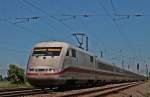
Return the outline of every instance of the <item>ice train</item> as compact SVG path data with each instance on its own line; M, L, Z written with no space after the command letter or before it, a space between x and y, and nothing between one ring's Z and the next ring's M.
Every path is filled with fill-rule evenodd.
M30 56L28 61L26 75L28 79L30 84L37 87L42 87L42 88L58 86L71 85L92 84L96 84L112 82L118 82L133 81L144 80L145 78L144 76L140 75L134 73L120 68L112 65L105 61L97 57L93 54L74 46L66 42L55 41L51 41L49 42L42 42L38 43L33 47L32 52Z

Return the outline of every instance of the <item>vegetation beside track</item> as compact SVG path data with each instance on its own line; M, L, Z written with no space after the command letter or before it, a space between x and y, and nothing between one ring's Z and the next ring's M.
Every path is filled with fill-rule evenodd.
M9 65L8 74L8 79L11 83L16 84L24 84L26 80L25 75L24 69L20 68L16 65L15 64L11 64Z
M9 81L0 81L0 88L20 88L33 87L27 82L23 84L16 84L12 83Z
M32 87L28 82L25 76L25 70L19 67L17 66L19 65L11 64L10 63L7 73L7 77L3 78L1 74L0 77L0 88L21 88Z

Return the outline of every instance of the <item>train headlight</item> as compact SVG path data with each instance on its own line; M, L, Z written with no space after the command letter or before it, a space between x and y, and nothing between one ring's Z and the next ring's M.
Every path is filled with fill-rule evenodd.
M55 71L55 69L52 69L51 72L54 73Z
M56 71L57 73L62 71L60 70L62 69L55 69L55 73Z
M61 71L61 69L58 69L54 68L56 69L52 68L48 70L50 71L49 72L53 73L57 73Z
M54 68L50 68L49 71L49 72L54 73L55 73L55 69Z

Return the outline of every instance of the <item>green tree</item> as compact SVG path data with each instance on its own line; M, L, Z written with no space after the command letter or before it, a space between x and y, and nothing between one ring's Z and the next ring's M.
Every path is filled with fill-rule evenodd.
M12 83L19 84L25 83L25 77L24 70L21 68L20 68L17 66L13 64L10 64L9 67L8 74L8 78Z

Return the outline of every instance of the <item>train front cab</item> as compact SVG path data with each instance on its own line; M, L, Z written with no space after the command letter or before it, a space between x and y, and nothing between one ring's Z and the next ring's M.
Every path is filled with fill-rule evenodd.
M29 81L33 86L42 87L56 86L59 85L64 84L64 82L65 81L61 80L60 75L62 71L62 63L63 59L62 59L64 54L62 53L64 52L62 47L35 47L33 50L33 51L29 59L27 70L27 73L26 74Z

